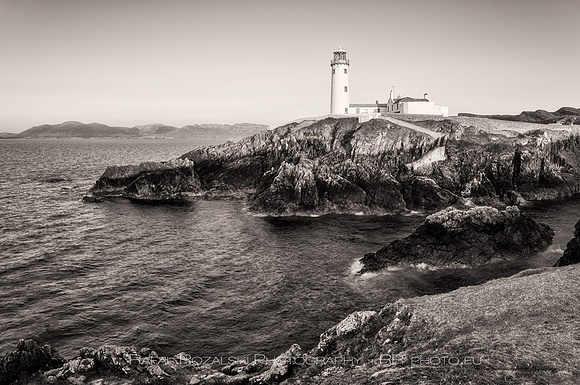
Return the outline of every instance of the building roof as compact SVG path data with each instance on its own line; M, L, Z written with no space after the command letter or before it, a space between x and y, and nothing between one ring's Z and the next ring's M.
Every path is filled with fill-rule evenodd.
M394 100L394 103L405 102L427 102L430 100L422 98L421 99L408 97L402 97L404 98L399 98Z
M350 104L349 107L387 107L387 104L381 103L382 104L372 103L368 103L364 104Z

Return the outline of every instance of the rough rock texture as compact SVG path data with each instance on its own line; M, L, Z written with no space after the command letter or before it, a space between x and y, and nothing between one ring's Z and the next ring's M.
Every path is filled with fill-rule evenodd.
M390 213L405 210L438 210L463 199L481 205L520 204L527 200L551 199L580 193L580 137L575 126L548 126L544 129L525 129L526 123L510 128L515 123L503 121L501 128L487 127L482 129L461 121L448 119L406 122L388 117L360 123L356 118L330 118L297 122L259 133L235 143L229 142L220 145L199 148L183 155L181 159L194 161L199 184L193 176L185 186L172 168L156 167L163 186L160 193L155 180L144 179L135 187L134 182L139 169L133 166L126 170L122 167L109 169L92 189L95 196L162 196L178 196L181 192L196 191L197 195L211 198L248 197L250 210L278 215L338 212L349 213ZM469 118L474 125L490 119ZM124 173L132 174L130 178L123 178Z
M551 243L554 232L546 225L538 223L520 212L517 206L508 206L504 212L486 205L467 209L448 208L428 216L423 224L407 237L392 242L375 253L366 254L361 260L363 264L362 272L375 271L390 266L417 264L425 264L438 267L461 266L475 266L487 263L494 259L524 256L545 249Z
M63 363L64 361L56 351L48 345L40 346L36 341L29 339L25 340L21 339L17 345L16 351L11 352L0 358L0 384L8 384L18 379L21 375L31 373L41 369L47 369Z
M314 355L318 356L322 356L336 350L342 341L350 338L349 335L359 331L367 324L377 316L377 311L358 311L353 313L352 313L338 324L332 327L320 336L320 341L316 348L313 351ZM356 354L348 349L342 347L342 349L348 350L350 356L355 356Z
M133 347L104 346L98 349L86 348L81 349L78 356L68 361L63 360L48 344L41 348L34 340L20 340L16 352L9 353L0 360L4 362L13 362L15 357L19 356L20 367L13 367L9 378L0 378L0 384L6 384L16 381L23 384L68 384L93 383L89 380L97 379L97 383L104 383L97 378L105 376L111 377L126 376L131 379L131 383L139 383L145 379L149 382L153 380L161 380L171 377L164 370L172 371L171 365L178 362L178 358L173 357L171 362L160 360L154 352L144 355L137 352Z
M237 142L198 149L182 156L196 161L196 170L204 188L214 183L234 189L243 188L256 193L249 199L253 210L280 212L297 210L314 211L313 204L319 209L358 211L361 204L369 211L395 211L403 207L415 209L440 209L454 202L459 197L468 198L477 204L520 203L524 200L549 199L580 193L580 138L573 126L567 130L546 126L545 130L524 130L519 126L511 130L507 121L502 129L481 129L452 120L430 120L402 126L383 118L361 123L352 118L328 118L322 120L290 124ZM354 200L352 207L343 202ZM386 189L380 183L386 183Z
M569 241L565 250L562 257L557 261L555 265L556 267L563 266L580 263L580 221L578 221L575 226L574 238Z
M570 128L571 131L551 129L523 131L518 132L510 131L508 126L502 130L482 130L450 121L428 122L416 123L430 126L439 132L447 133L448 139L446 147L447 157L445 161L435 163L428 175L441 186L470 199L479 204L490 204L500 200L510 204L520 196L527 200L542 200L574 195L580 192L580 137L577 129Z
M509 129L509 122L505 122L502 129L481 129L452 120L430 120L402 126L386 119L377 119L362 123L353 118L328 118L323 120L294 123L247 138L239 142L197 149L182 156L196 161L196 169L204 189L221 188L254 192L250 197L250 209L278 214L307 212L395 212L404 209L438 210L454 203L461 197L478 204L493 205L500 203L519 204L526 200L549 199L580 193L580 138L573 127L566 130L548 127L544 130Z
M252 378L250 382L254 384L265 384L278 383L283 381L291 375L294 367L301 363L303 354L298 344L293 344L287 351L276 358L268 370L261 374Z
M104 198L114 198L118 197L131 199L144 202L158 202L177 201L185 199L188 195L200 192L200 184L194 169L194 163L187 159L179 159L167 162L148 162L137 165L119 166L109 166L90 190L93 198L88 197L84 200L96 200Z
M126 384L178 384L207 385L214 384L245 385L249 384L258 385L278 384L291 376L295 368L303 363L303 353L297 344L292 345L288 350L271 361L262 358L249 362L241 360L233 362L219 369L215 368L215 362L207 362L207 357L191 357L183 352L171 357L159 357L156 352L146 348L139 350L131 347L106 345L98 349L82 348L77 356L68 361L63 360L48 344L41 348L34 340L20 340L17 350L0 358L0 385L15 383L27 385L38 384L97 384L101 385Z
M237 143L228 143L218 146L197 149L182 156L195 161L196 169L204 189L219 188L233 190L242 189L253 193L249 197L250 210L281 214L341 212L351 213L356 212L382 213L405 210L407 206L403 196L403 185L395 175L407 172L406 163L412 163L431 150L442 146L442 136L436 133L431 134L397 125L386 120L373 120L359 124L355 118L328 118L318 121L309 121L291 124L247 138ZM458 198L453 194L443 192L434 194L427 205L441 208ZM439 187L427 183L423 195L429 195L433 189L443 190ZM405 183L413 183L413 175L407 175Z
M275 213L310 211L317 212L363 212L367 211L392 212L404 210L405 206L399 182L386 172L373 172L373 176L365 170L356 168L355 164L350 171L354 174L350 180L332 171L331 167L319 164L310 160L301 160L296 164L283 162L278 169L266 172L251 201L250 208L257 211L263 210Z

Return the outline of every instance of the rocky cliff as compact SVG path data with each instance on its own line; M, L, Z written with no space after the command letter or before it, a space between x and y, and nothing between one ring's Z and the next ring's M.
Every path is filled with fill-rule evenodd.
M415 173L424 174L431 177L441 186L473 200L477 203L491 203L498 199L502 201L516 203L522 197L527 200L541 200L574 195L580 191L580 181L578 177L580 169L580 132L576 127L568 130L552 129L524 131L519 125L518 130L511 131L508 123L503 130L483 130L449 121L420 122L448 136L446 148L447 160L433 164L424 170L415 170Z
M251 136L240 141L196 149L180 157L193 161L199 185L205 196L247 196L250 210L278 215L294 214L349 213L389 213L407 210L437 210L466 199L476 204L522 203L526 200L552 199L580 192L580 137L573 127L566 130L547 127L543 130L508 129L484 130L452 120L429 120L410 123L390 118L374 119L360 124L356 118L331 118L297 122ZM101 187L96 184L92 191L99 196ZM103 175L100 184L108 176Z
M396 175L405 169L405 164L415 161L431 150L442 145L441 136L435 133L427 134L394 124L384 120L374 120L360 124L353 118L328 118L318 121L309 121L291 124L247 138L239 142L198 149L186 154L181 157L193 160L203 188L232 190L243 189L250 192L249 205L252 210L269 212L275 214L295 213L356 212L390 212L404 210L407 205L403 196L403 184L412 184L412 176L397 179ZM435 203L444 206L457 199L452 193L441 194L445 201Z
M504 212L486 205L467 209L448 208L428 216L423 224L407 237L394 241L374 253L367 254L360 260L363 264L362 273L400 265L426 264L432 267L456 267L467 266L471 267L485 264L495 260L523 257L545 249L551 244L554 233L548 226L536 222L520 212L517 206L508 206Z
M295 123L233 143L195 150L182 157L194 160L203 187L226 186L230 189L244 188L255 193L250 196L250 207L255 210L278 213L306 211L337 212L391 212L404 209L422 209L435 210L453 203L460 197L469 199L478 204L520 203L524 200L548 199L576 194L580 191L580 138L575 131L553 129L524 131L498 130L482 130L450 120L417 122L403 126L393 119L376 119L360 124L355 118L328 119Z

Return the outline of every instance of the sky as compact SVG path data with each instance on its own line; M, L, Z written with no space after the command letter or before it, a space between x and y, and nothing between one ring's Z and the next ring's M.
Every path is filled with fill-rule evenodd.
M427 91L432 102L449 107L450 116L460 112L516 114L524 110L544 109L552 111L564 106L580 107L580 22L580 0L359 0L355 1L295 0L0 0L0 131L19 132L36 125L74 120L124 126L157 123L179 126L189 124L251 122L276 126L299 118L329 114L330 102L330 63L333 51L342 46L350 60L350 103L386 102L391 88L403 96L421 97Z

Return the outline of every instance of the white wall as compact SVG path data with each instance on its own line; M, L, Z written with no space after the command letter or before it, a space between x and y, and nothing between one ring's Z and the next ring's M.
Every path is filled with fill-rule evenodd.
M335 70L333 74L331 72L331 105L330 114L346 114L349 107L349 97L350 91L349 87L348 74L349 69L347 64L338 63L331 66L331 68ZM344 72L345 68L347 71L346 75ZM347 87L347 91L345 91L345 87Z
M435 115L439 115L446 116L448 115L447 107L437 106L432 102L403 102L403 109L402 113L413 114Z
M395 113L412 114L431 115L435 115L448 116L448 107L438 106L433 103L435 102L403 102L396 104L391 104L391 109L387 108L381 108L381 113Z

